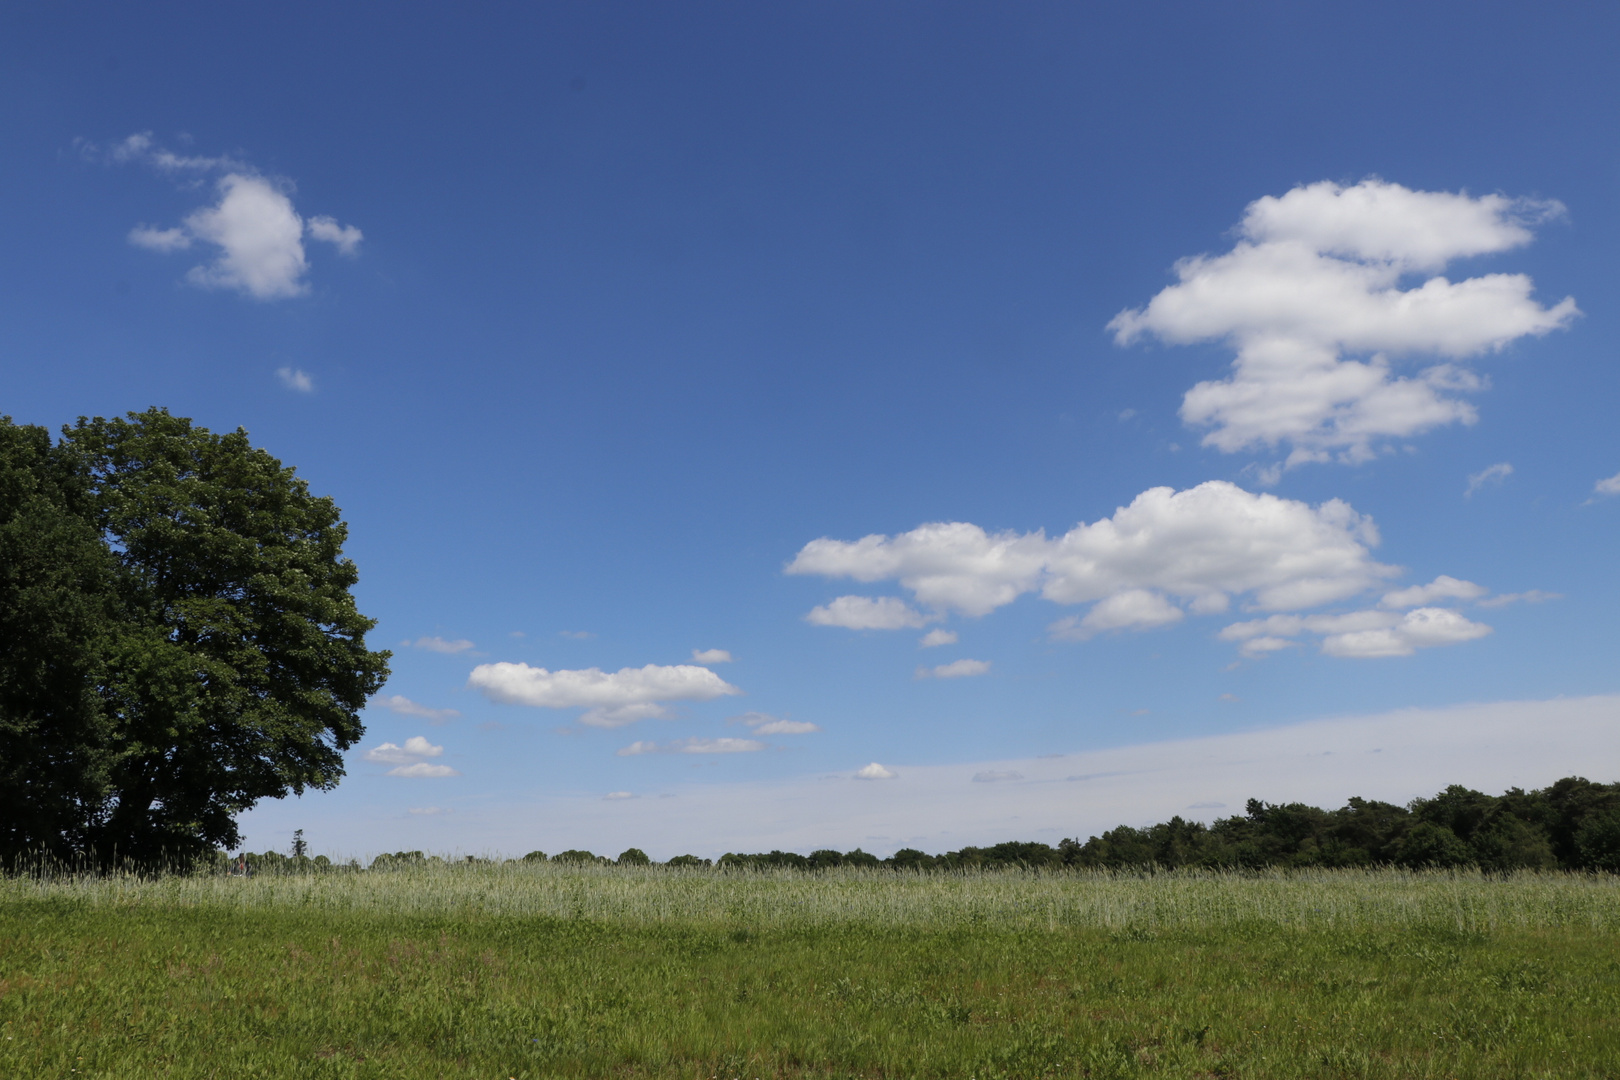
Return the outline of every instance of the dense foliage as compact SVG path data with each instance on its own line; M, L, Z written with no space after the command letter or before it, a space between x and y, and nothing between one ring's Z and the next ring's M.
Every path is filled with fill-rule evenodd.
M364 734L358 712L386 678L388 653L367 651L363 636L375 624L357 611L350 593L358 572L341 553L347 530L331 500L312 496L293 470L250 443L244 431L218 435L158 408L119 419L79 419L54 445L45 429L0 420L0 865L38 859L180 865L239 841L233 818L260 799L333 787L343 774L342 753Z

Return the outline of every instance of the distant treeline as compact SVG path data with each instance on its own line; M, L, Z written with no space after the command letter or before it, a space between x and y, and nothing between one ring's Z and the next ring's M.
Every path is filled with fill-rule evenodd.
M1571 776L1540 790L1511 789L1495 797L1457 785L1404 806L1353 797L1338 810L1325 810L1300 803L1272 804L1250 799L1244 814L1222 818L1209 825L1177 818L1144 828L1120 826L1085 841L1065 838L1055 846L1033 841L1013 841L932 855L907 847L884 859L862 851L728 853L714 861L685 854L655 865L643 851L632 847L613 859L577 849L551 855L538 851L510 861L755 869L784 868L810 871L845 866L918 870L1109 868L1280 868L1394 866L1429 868L1476 866L1483 870L1552 869L1620 872L1620 783L1602 784ZM312 860L267 853L245 856L254 869L342 869L321 857ZM443 860L413 851L379 855L370 868L385 869Z

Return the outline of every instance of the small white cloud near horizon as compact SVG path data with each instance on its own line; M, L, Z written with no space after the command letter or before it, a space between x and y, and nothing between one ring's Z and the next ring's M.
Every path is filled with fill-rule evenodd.
M949 679L978 676L987 674L992 666L991 662L965 658L931 668L919 666L915 674L918 679L932 678L941 679Z
M818 725L805 721L795 721L760 712L751 711L728 719L727 724L741 724L749 727L754 734L769 735L807 734L821 731Z
M306 393L312 393L314 389L312 377L305 371L288 367L277 368L276 374L284 386L297 392Z
M460 717L461 713L454 709L436 709L421 704L401 695L396 694L385 698L373 698L369 704L380 705L397 714L426 720L435 725L443 724Z
M235 158L177 155L158 146L149 131L130 136L107 151L106 159L116 163L143 163L166 175L222 173L215 182L219 201L191 212L179 226L163 228L140 223L126 235L130 244L162 254L188 250L196 243L210 244L219 249L213 261L193 267L184 279L201 288L232 290L261 301L298 297L310 291L304 279L309 268L304 239L333 244L343 256L355 257L364 235L355 225L341 225L329 215L302 218L292 204L292 183L264 176ZM91 156L100 152L91 143L80 143L81 151Z
M634 793L627 791L612 791L603 796L605 801L616 801L621 800L634 799L638 797Z
M522 663L504 662L477 666L469 676L468 684L498 703L548 708L586 708L579 722L594 727L618 727L640 720L669 716L664 701L704 701L743 693L707 668L696 665L646 665L641 668L623 668L610 674L598 668L552 671Z
M470 651L475 647L472 641L465 639L448 640L439 636L423 636L413 642L409 641L402 642L402 646L415 648L442 654L454 655Z
M919 648L930 648L956 644L959 639L957 632L940 628L936 628L922 637L919 641Z
M645 740L638 740L616 752L616 756L637 756L649 754L720 754L758 752L766 749L765 744L756 740L730 737L710 738L691 737L662 743Z
M734 658L728 650L716 649L699 650L694 648L691 653L693 662L700 665L710 665L733 662Z
M366 761L397 766L386 773L390 776L409 778L437 778L461 775L448 765L430 763L427 759L441 757L445 747L434 745L423 736L411 736L402 746L386 741L364 753Z
M883 780L894 779L898 777L898 773L876 762L872 762L853 773L855 779L868 780Z
M1601 498L1620 495L1620 472L1615 475L1599 480L1595 483L1592 497L1589 502Z
M1513 466L1505 461L1487 467L1479 472L1468 476L1465 498L1471 498L1473 494L1485 485L1501 485L1514 471Z
M996 769L977 772L972 777L972 782L981 783L991 783L1009 781L1016 781L1024 779L1024 775L1016 771Z
M1140 308L1121 311L1108 325L1121 347L1150 335L1169 345L1223 340L1237 353L1228 378L1201 382L1186 392L1179 415L1189 427L1206 429L1202 443L1227 453L1289 446L1284 468L1308 462L1369 460L1389 442L1450 424L1476 422L1476 409L1459 395L1484 389L1485 381L1460 361L1565 327L1580 314L1571 296L1548 308L1532 299L1533 284L1527 275L1492 273L1452 282L1439 273L1456 259L1508 251L1531 242L1533 226L1564 215L1556 201L1420 191L1373 178L1348 186L1322 180L1249 204L1230 252L1184 258L1174 267L1177 280ZM1393 359L1429 355L1438 361L1405 376L1395 373ZM1423 276L1421 284L1401 288L1414 275Z

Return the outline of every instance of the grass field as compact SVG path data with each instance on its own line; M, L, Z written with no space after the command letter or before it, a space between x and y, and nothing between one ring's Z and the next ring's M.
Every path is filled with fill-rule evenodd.
M1331 871L1245 876L1204 873L924 876L862 871L775 874L518 864L453 865L273 878L0 880L0 1077L241 1078L844 1077L1620 1077L1620 878L1587 876Z

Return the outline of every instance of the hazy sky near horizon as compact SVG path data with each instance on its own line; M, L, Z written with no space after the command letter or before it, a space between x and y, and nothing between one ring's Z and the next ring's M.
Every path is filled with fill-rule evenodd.
M244 822L249 847L281 847L298 826L324 851L623 846L654 833L672 848L804 846L821 820L844 847L1048 836L1131 815L1130 786L1043 788L1031 762L1162 746L1187 776L1186 749L1325 720L1419 710L1426 734L1403 750L1381 720L1318 797L1449 782L1454 761L1479 763L1481 783L1620 778L1595 714L1525 758L1521 736L1560 712L1501 704L1484 739L1455 706L1584 698L1615 711L1620 484L1619 245L1620 11L1578 4L1151 5L615 4L234 7L16 3L0 12L1 412L44 426L160 405L216 430L240 427L343 508L375 646L394 649L393 671L337 791L256 809ZM1178 801L1144 780L1139 815L1209 817L1271 792L1251 768L1223 795ZM885 791L881 824L859 825L872 790ZM908 776L931 784L906 821Z

